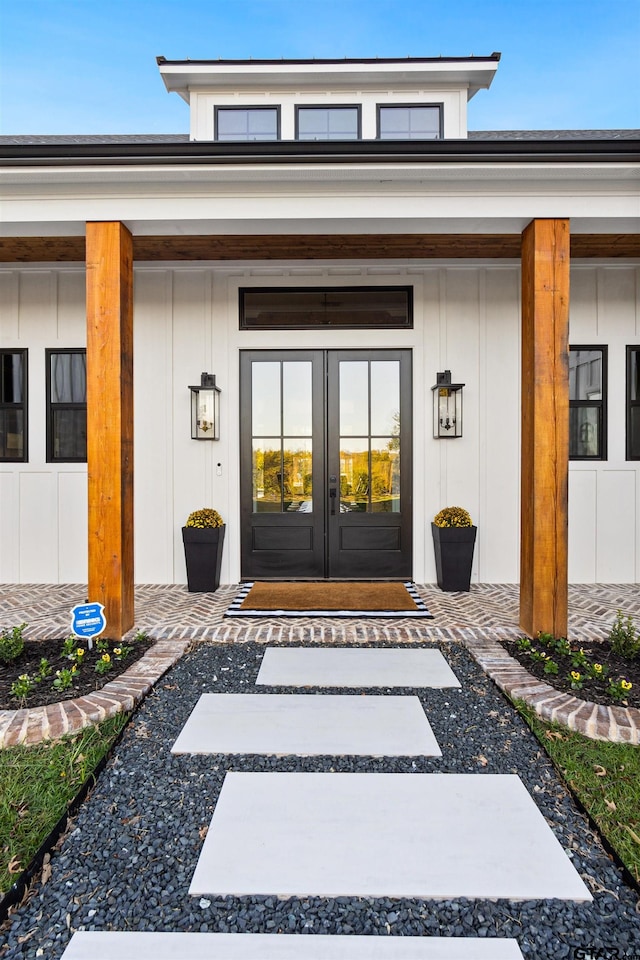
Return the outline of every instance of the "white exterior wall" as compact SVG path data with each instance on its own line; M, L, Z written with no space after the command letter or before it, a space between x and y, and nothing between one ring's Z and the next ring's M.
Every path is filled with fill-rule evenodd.
M218 508L227 522L222 581L237 582L240 574L239 513L239 349L298 347L363 347L362 331L239 331L237 288L251 286L414 284L414 330L367 330L366 347L411 347L414 359L414 577L419 583L436 581L429 522L440 507L456 503L468 508L479 528L472 578L482 582L517 582L519 574L520 279L518 263L459 263L340 265L241 266L137 264L135 271L135 580L142 584L186 581L180 529L188 513L206 504ZM84 270L77 267L25 267L0 271L0 347L29 348L29 463L0 465L0 582L84 582L86 578L86 468L77 464L46 464L44 348L85 345ZM571 343L609 344L608 462L570 464L570 581L636 582L640 571L640 463L624 461L625 345L639 342L640 270L636 265L588 263L572 266ZM464 436L457 441L437 441L432 438L432 387L437 371L450 367L454 380L464 382ZM201 444L190 439L188 384L198 383L203 370L216 374L221 390L221 441Z
M600 463L574 462L571 466L569 489L569 578L571 582L604 582L613 583L636 582L640 579L640 462L625 460L626 346L640 343L640 267L622 265L608 266L574 266L571 275L571 306L570 335L572 345L608 345L608 460Z

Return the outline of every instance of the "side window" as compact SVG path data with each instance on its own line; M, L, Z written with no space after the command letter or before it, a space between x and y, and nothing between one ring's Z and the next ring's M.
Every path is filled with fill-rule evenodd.
M17 350L1 349L0 354L0 462L26 462L28 458L27 439L27 350Z
M275 107L238 108L234 107L215 107L215 140L222 142L275 141L279 139L279 108Z
M626 389L626 460L640 460L640 346L627 346L626 350L627 356Z
M606 392L607 348L603 346L571 346L569 353L570 410L569 455L571 460L607 460L606 428Z
M87 456L86 431L87 414L86 395L86 349L71 349L65 350L46 350L47 392L47 462L86 462Z

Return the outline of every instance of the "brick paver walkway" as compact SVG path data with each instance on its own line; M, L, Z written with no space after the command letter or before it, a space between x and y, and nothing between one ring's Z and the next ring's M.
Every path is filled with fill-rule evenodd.
M391 621L319 619L225 619L223 615L238 588L236 584L223 586L214 594L190 594L184 585L145 585L136 587L136 630L143 630L158 641L139 662L96 694L44 708L0 712L0 746L57 737L132 707L193 642L233 642L359 644L370 642L407 643L419 641L462 642L503 691L530 703L542 718L557 721L594 738L640 743L640 710L600 706L558 692L544 682L536 680L503 650L496 640L518 637L518 584L482 584L473 586L469 594L446 594L431 584L418 589L435 618L429 621L406 618ZM87 598L84 585L0 585L0 628L27 622L26 637L31 640L65 636L70 632L70 608ZM584 585L573 585L569 591L569 638L573 643L606 638L619 608L633 616L640 615L640 593L636 585Z

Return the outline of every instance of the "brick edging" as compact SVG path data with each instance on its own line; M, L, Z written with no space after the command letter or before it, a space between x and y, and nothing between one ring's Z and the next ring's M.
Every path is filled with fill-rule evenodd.
M61 701L47 706L0 711L0 749L21 744L34 745L46 740L56 739L112 717L122 711L130 711L149 691L159 679L184 653L190 644L190 640L158 640L140 658L115 679L105 684L101 689L80 698Z
M632 707L607 706L584 700L558 691L548 684L534 677L495 640L466 637L463 642L474 658L501 690L511 698L523 700L544 720L558 723L591 739L640 745L640 710Z

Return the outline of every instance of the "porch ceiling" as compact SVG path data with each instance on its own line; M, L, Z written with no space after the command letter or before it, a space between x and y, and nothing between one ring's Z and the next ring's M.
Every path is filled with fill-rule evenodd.
M516 259L520 258L521 238L519 234L410 234L292 235L217 236L201 235L179 236L133 236L134 259L140 261L332 260L391 259ZM81 236L60 236L56 237L0 237L0 263L51 262L83 262L85 258L85 238ZM609 234L575 234L571 236L571 258L640 258L640 234Z

